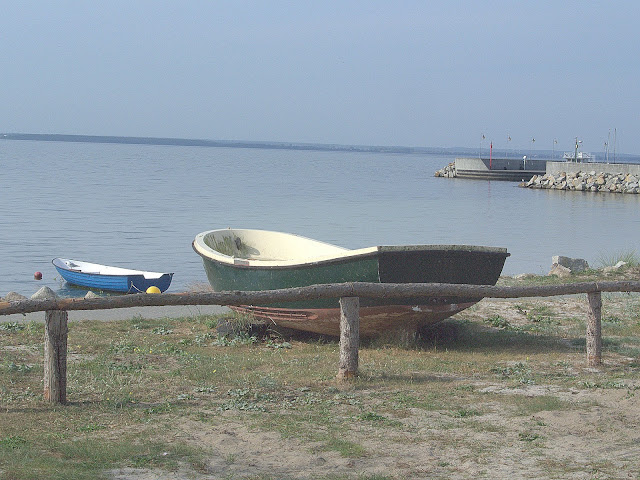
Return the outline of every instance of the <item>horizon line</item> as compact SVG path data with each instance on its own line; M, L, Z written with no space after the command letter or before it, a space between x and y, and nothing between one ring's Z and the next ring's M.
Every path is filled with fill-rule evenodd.
M249 140L198 139L192 138L133 136L73 134L43 133L0 133L0 139L13 140L55 141L75 143L97 143L182 146L222 147L235 148L257 148L303 150L336 151L403 153L445 153L452 154L465 152L465 154L489 151L489 147L480 149L460 146L448 147L387 145L343 144L281 141ZM497 152L511 152L515 154L527 153L533 155L535 151L539 154L554 152L550 149L539 150L495 148ZM616 153L616 156L629 157L640 157L640 154ZM594 153L604 155L606 151Z

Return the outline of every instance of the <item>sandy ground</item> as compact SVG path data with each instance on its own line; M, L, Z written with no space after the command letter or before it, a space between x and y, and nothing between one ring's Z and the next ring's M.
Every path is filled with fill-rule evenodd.
M347 458L334 451L326 451L294 438L283 438L279 434L250 428L231 411L212 423L187 420L175 428L175 438L182 442L203 447L212 452L199 472L184 466L174 472L134 469L122 469L109 472L114 480L306 479L420 479L424 478L453 479L489 478L494 479L532 478L605 479L640 479L640 385L628 380L625 388L578 388L544 383L514 387L501 382L434 374L433 381L469 386L485 395L481 408L487 413L468 420L453 421L441 412L427 412L416 408L409 416L396 418L404 425L396 429L378 429L373 426L355 425L344 437L364 446L367 452L376 452L362 457ZM515 416L505 405L504 398L515 397L553 397L562 402L585 407L541 411L531 415ZM484 300L471 313L471 317L484 318L498 314L515 324L523 321L514 313L513 300ZM542 304L563 308L580 316L586 315L588 307L583 295L551 299L536 299ZM635 364L638 359L617 357L608 359L600 369L590 369L580 362L571 366L574 372L606 374L608 367L616 368L622 364Z
M506 418L497 413L484 415L475 422L486 424L488 428L461 426L455 427L443 422L440 414L415 415L403 420L405 433L387 438L374 428L363 428L349 433L349 438L362 443L371 454L361 458L347 458L334 451L318 451L314 446L295 439L283 438L277 433L251 430L229 416L223 425L210 425L188 421L178 427L175 436L192 445L204 446L214 452L203 467L208 473L199 473L183 466L175 472L139 469L123 469L110 472L114 480L145 480L292 479L423 479L427 478L466 479L484 478L497 479L549 479L556 478L579 479L639 479L638 460L640 453L640 410L636 399L627 398L626 392L612 391L605 395L551 390L544 386L526 387L520 392L504 391L495 385L485 385L487 395L554 395L573 401L598 403L587 412L569 411L540 412L520 420L519 431L544 431L544 439L538 442L526 442L511 433L503 434L500 429L513 429L513 418ZM619 413L612 416L606 413L613 409Z
M176 428L175 437L184 443L208 448L212 453L201 468L209 473L196 472L184 466L173 472L129 468L110 471L113 480L316 479L459 479L487 478L492 479L606 479L640 479L640 409L637 399L620 390L585 392L558 389L544 385L528 386L515 391L496 384L477 384L489 397L511 395L552 395L571 402L582 402L595 405L584 411L547 411L517 419L494 412L476 418L473 428L463 422L457 426L437 412L429 413L419 412L404 419L402 433L394 432L389 438L374 427L360 427L347 433L348 438L363 445L370 454L357 458L347 458L334 451L322 451L296 439L283 438L277 433L252 430L228 414L223 423L215 425L186 421ZM517 434L544 432L539 441L523 441Z

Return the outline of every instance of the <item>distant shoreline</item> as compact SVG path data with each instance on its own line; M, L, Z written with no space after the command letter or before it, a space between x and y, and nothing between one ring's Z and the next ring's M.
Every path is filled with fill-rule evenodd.
M17 140L86 143L174 146L187 146L225 148L243 148L340 152L350 152L404 154L438 154L450 156L478 156L478 149L461 147L373 146L361 145L324 144L292 142L277 142L234 140L216 140L150 137L107 136L91 135L15 133L0 133L0 140ZM532 154L528 151L494 149L495 156L501 155L520 158L524 154L531 158L550 159L552 152L545 150L538 150ZM632 154L617 154L618 161L625 163L640 163L640 155Z
M458 148L420 147L390 146L343 145L335 144L321 144L286 142L247 141L190 139L146 137L107 136L57 134L0 133L0 139L13 140L47 141L62 142L122 144L149 145L213 147L302 150L333 151L392 153L415 154L440 154L453 155L460 154L466 150Z

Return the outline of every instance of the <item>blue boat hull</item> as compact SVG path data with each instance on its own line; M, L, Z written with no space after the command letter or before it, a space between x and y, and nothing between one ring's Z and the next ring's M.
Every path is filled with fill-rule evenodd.
M156 286L162 293L169 288L173 274L169 273L164 274L157 278L147 279L143 274L123 275L109 275L88 273L79 271L63 269L57 265L53 265L65 281L74 285L94 289L126 293L144 293L149 287Z

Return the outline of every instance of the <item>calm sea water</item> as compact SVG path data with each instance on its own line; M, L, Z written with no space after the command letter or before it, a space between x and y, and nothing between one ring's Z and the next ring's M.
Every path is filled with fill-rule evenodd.
M585 258L596 267L601 257L627 250L640 251L640 196L531 190L519 188L515 183L435 178L432 173L454 159L440 155L419 155L228 148L25 141L0 141L0 297L12 290L29 297L44 284L63 294L79 294L65 285L50 262L56 256L138 269L175 272L170 292L182 291L207 280L199 256L192 251L191 242L198 232L216 228L256 228L290 232L352 248L388 244L469 244L507 247L511 254L502 273L547 273L554 254ZM44 273L43 281L33 280L35 270Z

